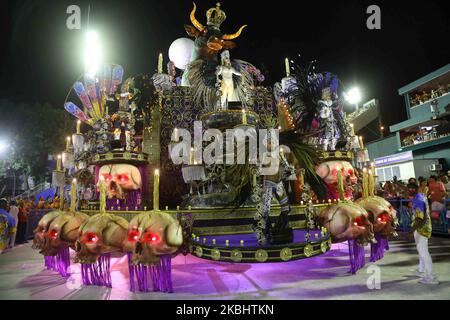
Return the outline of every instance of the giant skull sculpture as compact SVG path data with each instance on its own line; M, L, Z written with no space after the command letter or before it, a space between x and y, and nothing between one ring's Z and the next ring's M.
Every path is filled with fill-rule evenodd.
M124 242L127 236L128 223L124 218L114 215L101 213L91 217L82 224L79 229L78 239L75 244L75 249L76 253L75 262L86 264L92 264L97 262L99 256L107 253L118 252L122 251Z
M183 236L182 229L178 221L168 214L161 212L152 212L148 213L142 213L131 220L129 225L128 236L125 242L124 250L132 253L131 263L135 264L152 265L158 263L161 256L175 253L183 242Z
M375 242L373 228L373 226L369 219L369 215L365 209L349 201L344 201L326 208L319 213L318 220L320 226L327 228L331 235L333 242L342 242L351 239L356 239L358 243L363 245L367 243L368 241Z
M374 232L379 234L384 237L393 236L397 236L395 229L398 224L398 220L397 218L396 211L389 202L381 197L377 196L372 196L364 198L360 198L355 202L364 208L368 212L370 221L373 223Z
M40 253L46 256L54 256L62 249L69 247L73 249L78 236L78 231L81 224L88 219L88 215L78 212L72 212L52 211L41 218L35 230L34 229L33 249L40 249Z
M142 178L140 172L137 167L129 164L109 164L101 167L99 171L99 176L103 176L105 180L107 189L107 195L108 199L125 199L127 195L130 191L136 190L140 190L142 186Z
M337 184L337 174L338 170L343 168L343 175L344 179L350 176L350 180L353 184L357 182L357 177L355 174L355 170L349 162L345 161L329 161L320 164L316 169L316 173L323 179L325 183L330 184Z
M338 170L343 170L343 174L344 184L348 177L351 184L355 184L357 181L357 177L355 173L355 169L353 167L349 162L345 161L327 161L329 162L324 162L317 166L316 171L317 175L321 177L327 185L334 198L337 199L338 197L337 189L338 177Z

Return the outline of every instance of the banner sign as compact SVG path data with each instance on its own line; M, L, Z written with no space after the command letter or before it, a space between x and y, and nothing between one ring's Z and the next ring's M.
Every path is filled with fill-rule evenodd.
M376 168L377 167L384 166L402 162L409 161L413 160L413 155L412 151L406 151L408 152L404 152L396 154L378 158L375 158L374 163Z

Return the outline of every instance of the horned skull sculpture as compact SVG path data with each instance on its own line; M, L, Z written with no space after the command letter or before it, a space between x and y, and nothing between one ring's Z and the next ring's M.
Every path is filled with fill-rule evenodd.
M86 214L78 212L65 212L57 210L48 213L39 221L38 225L34 231L33 249L40 249L40 253L46 256L55 256L60 250L68 247L75 248L75 243L78 237L78 232L80 225L89 218Z
M326 208L319 213L318 220L320 226L327 228L331 235L333 242L342 242L351 239L356 239L359 244L364 245L368 242L376 242L374 235L373 226L369 219L369 215L365 209L349 201L344 201Z
M128 224L127 220L119 216L101 213L91 217L82 224L79 229L78 239L75 244L75 249L76 253L75 262L86 264L92 264L97 262L99 256L107 253L118 252L122 251L124 242L127 236Z
M181 226L175 218L166 213L155 211L157 212L143 213L137 216L130 221L128 232L128 236L125 242L124 250L128 252L132 252L131 263L134 264L152 265L158 263L161 256L175 253L183 243L183 234Z
M382 198L378 196L372 196L364 198L360 198L355 202L362 207L368 212L370 221L373 223L374 232L379 233L383 237L394 236L398 236L395 229L398 224L398 220L397 218L396 211L389 202Z
M115 198L120 199L124 199L128 193L133 190L137 190L141 189L142 185L142 178L138 168L132 165L128 164L109 164L101 167L99 171L99 176L103 176L105 180L107 189L107 196L109 200Z

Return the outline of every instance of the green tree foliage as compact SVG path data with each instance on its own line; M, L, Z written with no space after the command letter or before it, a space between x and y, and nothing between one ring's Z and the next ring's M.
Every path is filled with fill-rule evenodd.
M22 103L16 103L6 100L0 100L0 138L8 143L10 147L0 159L0 174L5 175L8 171L13 170L20 171L35 178L37 182L42 180L46 173L47 158L49 154L57 154L63 151L65 147L66 137L72 134L75 128L75 122L71 116L63 109L55 108L48 104L44 104L36 103L32 104Z

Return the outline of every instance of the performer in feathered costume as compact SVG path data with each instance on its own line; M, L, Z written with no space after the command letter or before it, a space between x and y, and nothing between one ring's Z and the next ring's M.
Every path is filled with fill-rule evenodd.
M328 72L324 73L314 73L314 62L311 62L303 68L294 63L294 72L289 81L283 81L292 85L282 90L283 96L288 105L290 113L292 114L296 128L302 133L306 135L314 135L319 138L318 143L321 144L325 151L343 147L347 144L347 136L349 136L348 125L344 118L344 113L340 96L337 91L340 91L339 80L336 76Z
M216 8L212 8L207 11L207 25L203 26L195 17L196 8L195 4L190 16L191 21L194 26L184 25L188 35L195 38L194 47L191 57L191 61L188 65L183 75L182 85L186 86L190 86L194 102L197 106L212 110L216 108L220 96L216 87L217 79L216 72L219 66L218 57L219 50L235 48L236 44L230 41L238 37L241 33L245 25L240 28L235 34L221 34L220 26L226 18L225 12L220 9L220 5L218 2ZM247 62L240 60L235 60L231 61L228 59L228 67L234 69L232 77L236 100L241 101L244 106L250 104L250 96L248 92L254 86L253 77L249 71L255 67Z

